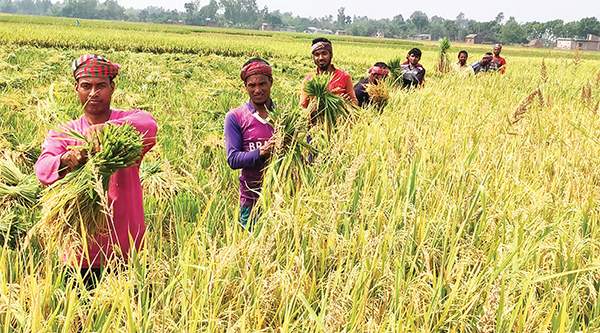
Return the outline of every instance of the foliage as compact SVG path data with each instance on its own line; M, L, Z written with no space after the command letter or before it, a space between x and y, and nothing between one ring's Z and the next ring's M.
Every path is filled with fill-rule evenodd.
M451 47L451 45L448 39L449 38L444 38L441 43L439 52L437 65L436 68L440 73L446 73L450 71L450 63L449 54L448 54Z

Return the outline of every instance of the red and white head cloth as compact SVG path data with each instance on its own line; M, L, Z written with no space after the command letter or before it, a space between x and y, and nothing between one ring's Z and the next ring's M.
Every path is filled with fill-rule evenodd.
M381 74L385 75L389 74L390 71L389 68L384 68L377 66L373 66L368 70L368 74Z
M119 68L121 67L119 64L110 62L110 61L96 54L86 54L75 60L72 65L72 71L73 75L76 80L82 77L108 77L112 79L118 75Z
M240 78L245 82L248 77L259 74L265 75L272 78L272 67L269 65L262 63L258 61L255 61L243 67L240 73Z

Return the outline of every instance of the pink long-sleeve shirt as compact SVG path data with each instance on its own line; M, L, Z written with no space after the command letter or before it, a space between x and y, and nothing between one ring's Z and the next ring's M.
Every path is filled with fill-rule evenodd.
M113 258L114 248L118 247L123 259L127 260L132 244L138 249L140 248L146 228L144 220L143 198L138 166L118 170L111 178L108 193L109 204L113 209L113 218L109 220L109 227L108 234L94 236L92 240L87 241L87 256L79 249L75 251L66 251L63 256L63 261L71 261L70 255L74 254L81 268L98 268L109 259ZM68 150L67 146L75 146L84 144L51 129L42 146L42 153L35 165L35 172L40 182L46 185L52 184L65 175L59 172L61 155ZM111 115L108 122L118 125L127 122L131 123L140 133L144 134L144 147L142 151L142 156L153 147L156 141L157 124L155 119L149 114L141 110L125 111L111 110ZM60 127L72 129L82 134L91 126L84 115L78 119ZM70 138L65 140L59 138Z

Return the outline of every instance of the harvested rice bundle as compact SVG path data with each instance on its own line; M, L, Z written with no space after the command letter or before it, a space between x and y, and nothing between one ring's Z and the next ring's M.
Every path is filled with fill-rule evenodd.
M108 189L111 175L120 169L134 166L140 158L143 146L142 135L129 123L118 126L107 122L97 137L99 151L94 151L92 143L86 141L82 135L74 131L62 132L88 144L77 148L86 149L89 157L85 164L70 172L63 178L48 187L42 200L42 209L39 227L53 239L58 240L68 240L75 234L81 237L89 237L105 231L107 226L107 216L109 211L106 193Z
M297 188L301 183L306 183L307 163L305 163L305 158L312 154L316 154L317 150L307 142L308 128L308 119L304 117L302 111L296 108L274 108L269 114L274 130L275 146L266 171L264 175L264 188L267 188L270 193L272 189L279 189L286 188L292 191ZM285 182L288 186L281 184Z
M16 202L23 205L32 206L36 203L40 187L40 184L35 175L24 175L21 171L11 159L7 158L0 160L0 203L4 206L11 202Z
M377 110L381 111L387 104L390 97L390 89L388 85L382 82L378 84L368 84L365 86L365 90L369 96L371 105L373 105Z
M6 133L0 133L0 149L4 151L6 156L22 165L29 167L33 167L34 163L39 157L41 153L40 144L29 141L25 138L19 138L13 133L4 132Z
M403 61L402 59L398 57L387 62L389 69L390 67L389 81L392 85L396 86L402 83L403 72L402 71L402 66Z
M339 117L345 116L349 114L349 107L348 103L337 95L329 91L329 84L332 77L328 75L315 75L305 83L305 90L308 96L313 97L308 108L310 115L311 122L323 124L325 129L327 136L336 125Z

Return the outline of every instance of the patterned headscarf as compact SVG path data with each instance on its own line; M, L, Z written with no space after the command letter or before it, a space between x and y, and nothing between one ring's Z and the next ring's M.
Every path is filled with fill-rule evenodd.
M259 74L265 75L272 78L272 70L271 66L260 62L259 61L255 61L243 67L240 73L240 78L245 82L248 77Z
M385 75L389 74L390 70L389 68L384 68L376 66L374 66L369 69L368 74L383 74Z
M318 42L312 45L311 49L311 53L314 54L314 52L318 50L325 49L332 53L332 44L328 42L320 41L322 42Z
M494 44L494 48L497 48L502 49L502 45L498 43L499 44Z
M73 76L76 80L82 77L109 77L112 79L117 76L120 66L119 64L113 63L106 59L96 54L87 54L80 57L73 62L72 67Z

